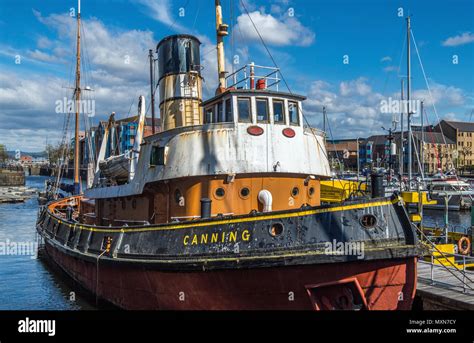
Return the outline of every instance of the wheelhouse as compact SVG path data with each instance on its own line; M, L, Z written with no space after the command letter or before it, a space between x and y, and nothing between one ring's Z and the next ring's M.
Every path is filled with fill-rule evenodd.
M204 124L223 123L248 123L256 125L265 124L288 126L303 126L302 107L301 103L307 98L303 96L283 92L279 92L265 89L261 90L230 89L225 92L203 102Z

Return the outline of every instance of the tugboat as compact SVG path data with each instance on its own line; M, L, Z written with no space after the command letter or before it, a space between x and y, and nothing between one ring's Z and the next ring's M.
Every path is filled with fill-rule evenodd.
M376 197L330 205L320 205L320 182L331 177L322 131L304 126L302 104L306 97L278 90L280 69L249 64L226 77L223 39L228 33L228 26L223 23L220 1L215 0L219 86L214 97L202 102L201 87L200 41L192 35L175 35L164 38L157 46L159 73L158 82L162 131L144 138L131 152L128 161L128 177L113 178L112 167L105 173L100 169L110 165L100 153L93 186L80 194L49 203L39 215L36 228L44 242L45 253L75 281L100 298L125 309L188 310L264 310L275 309L332 310L336 309L375 310L410 310L416 288L417 238L399 196ZM140 118L145 115L145 98L140 96L139 105Z

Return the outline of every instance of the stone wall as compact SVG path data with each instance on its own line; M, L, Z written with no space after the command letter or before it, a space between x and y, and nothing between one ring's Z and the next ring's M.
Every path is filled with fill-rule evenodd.
M21 170L14 170L2 168L0 168L0 186L24 186L25 184L25 172Z

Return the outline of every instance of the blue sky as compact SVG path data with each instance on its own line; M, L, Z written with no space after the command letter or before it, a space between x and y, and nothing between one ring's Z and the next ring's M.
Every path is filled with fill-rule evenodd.
M399 98L400 77L406 75L404 42L405 36L405 14L412 14L412 28L433 97L428 94L415 49L412 45L412 98L426 100L429 123L437 122L436 113L430 103L434 102L439 117L468 121L474 104L474 2L466 0L445 1L341 0L308 1L294 0L253 1L245 0L245 4L293 91L309 96L303 108L311 124L321 127L321 106L326 106L335 138L363 136L381 132L381 126L390 126L391 116L380 112L380 102L388 97ZM1 0L0 8L0 141L10 149L42 151L46 138L51 142L60 139L64 115L55 113L55 101L69 95L73 80L75 19L69 16L70 8L76 7L76 1L64 0ZM205 80L204 94L210 96L216 86L214 35L214 0L166 0L98 1L82 0L85 56L84 82L95 90L92 96L96 102L96 115L91 121L103 120L114 110L120 118L135 110L138 94L149 95L147 53L162 37L175 33L192 33L202 40L201 54ZM238 54L240 65L253 61L258 64L272 65L239 0L222 0L225 22L233 24L233 36L226 39L226 57L229 70L232 57ZM349 63L343 64L344 55L348 55ZM454 54L459 61L453 65ZM404 16L398 16L401 7Z

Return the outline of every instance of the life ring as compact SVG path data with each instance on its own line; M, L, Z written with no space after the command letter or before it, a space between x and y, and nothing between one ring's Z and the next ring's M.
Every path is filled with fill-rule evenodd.
M465 236L463 236L460 240L459 238L458 245L457 243L459 253L465 255L469 254L471 247L471 242L469 238Z

